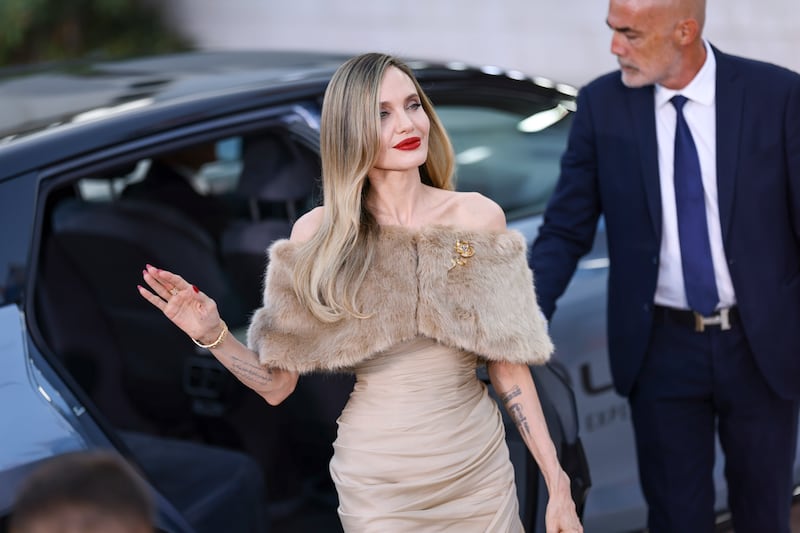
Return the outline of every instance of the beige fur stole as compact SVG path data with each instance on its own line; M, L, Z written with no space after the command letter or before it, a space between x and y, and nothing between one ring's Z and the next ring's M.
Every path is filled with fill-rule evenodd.
M398 343L420 336L432 338L443 344L475 353L486 360L533 364L546 362L553 350L546 323L536 303L532 274L527 264L525 238L518 232L460 231L453 228L438 226L415 230L399 227L382 227L373 263L357 295L359 310L371 317L363 319L349 317L332 324L319 322L298 301L292 287L292 274L297 245L287 240L277 241L270 247L263 306L254 314L248 332L248 346L259 354L262 364L305 373L320 370L345 370ZM474 253L467 258L455 252L457 240L468 243Z

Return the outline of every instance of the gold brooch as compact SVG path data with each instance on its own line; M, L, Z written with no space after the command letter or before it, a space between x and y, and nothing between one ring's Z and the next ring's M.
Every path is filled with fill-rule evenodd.
M451 264L448 271L457 266L465 266L468 262L466 260L474 255L475 251L473 247L469 241L463 241L459 239L455 242L454 250L456 255L451 258Z

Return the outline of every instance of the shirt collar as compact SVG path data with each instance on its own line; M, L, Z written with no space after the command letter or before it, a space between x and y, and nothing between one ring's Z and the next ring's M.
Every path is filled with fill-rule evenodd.
M708 42L704 38L703 42L706 49L706 59L702 67L688 85L679 90L668 89L658 84L655 85L655 103L657 108L667 104L674 95L681 94L687 97L688 99L706 106L713 106L715 98L716 60L713 50Z

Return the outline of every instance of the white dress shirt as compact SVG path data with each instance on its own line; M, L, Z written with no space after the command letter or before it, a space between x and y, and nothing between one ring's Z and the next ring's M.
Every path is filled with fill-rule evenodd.
M676 94L683 94L688 100L683 109L684 116L688 125L698 152L703 183L709 238L719 300L718 308L729 307L737 303L724 252L719 214L717 189L716 114L715 97L716 61L709 43L705 42L706 60L694 79L683 89L676 91L657 85L654 90L662 214L662 234L658 277L654 301L658 305L682 309L689 309L684 287L674 188L674 144L676 125L676 110L669 100Z

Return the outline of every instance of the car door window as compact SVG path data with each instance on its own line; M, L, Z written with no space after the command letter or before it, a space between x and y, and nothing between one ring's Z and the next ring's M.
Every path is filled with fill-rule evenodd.
M565 147L570 121L569 111L559 105L529 115L483 106L453 105L439 105L436 110L449 134L456 154L456 188L462 191L477 191L491 198L503 208L509 221L542 213L558 177L560 157Z

